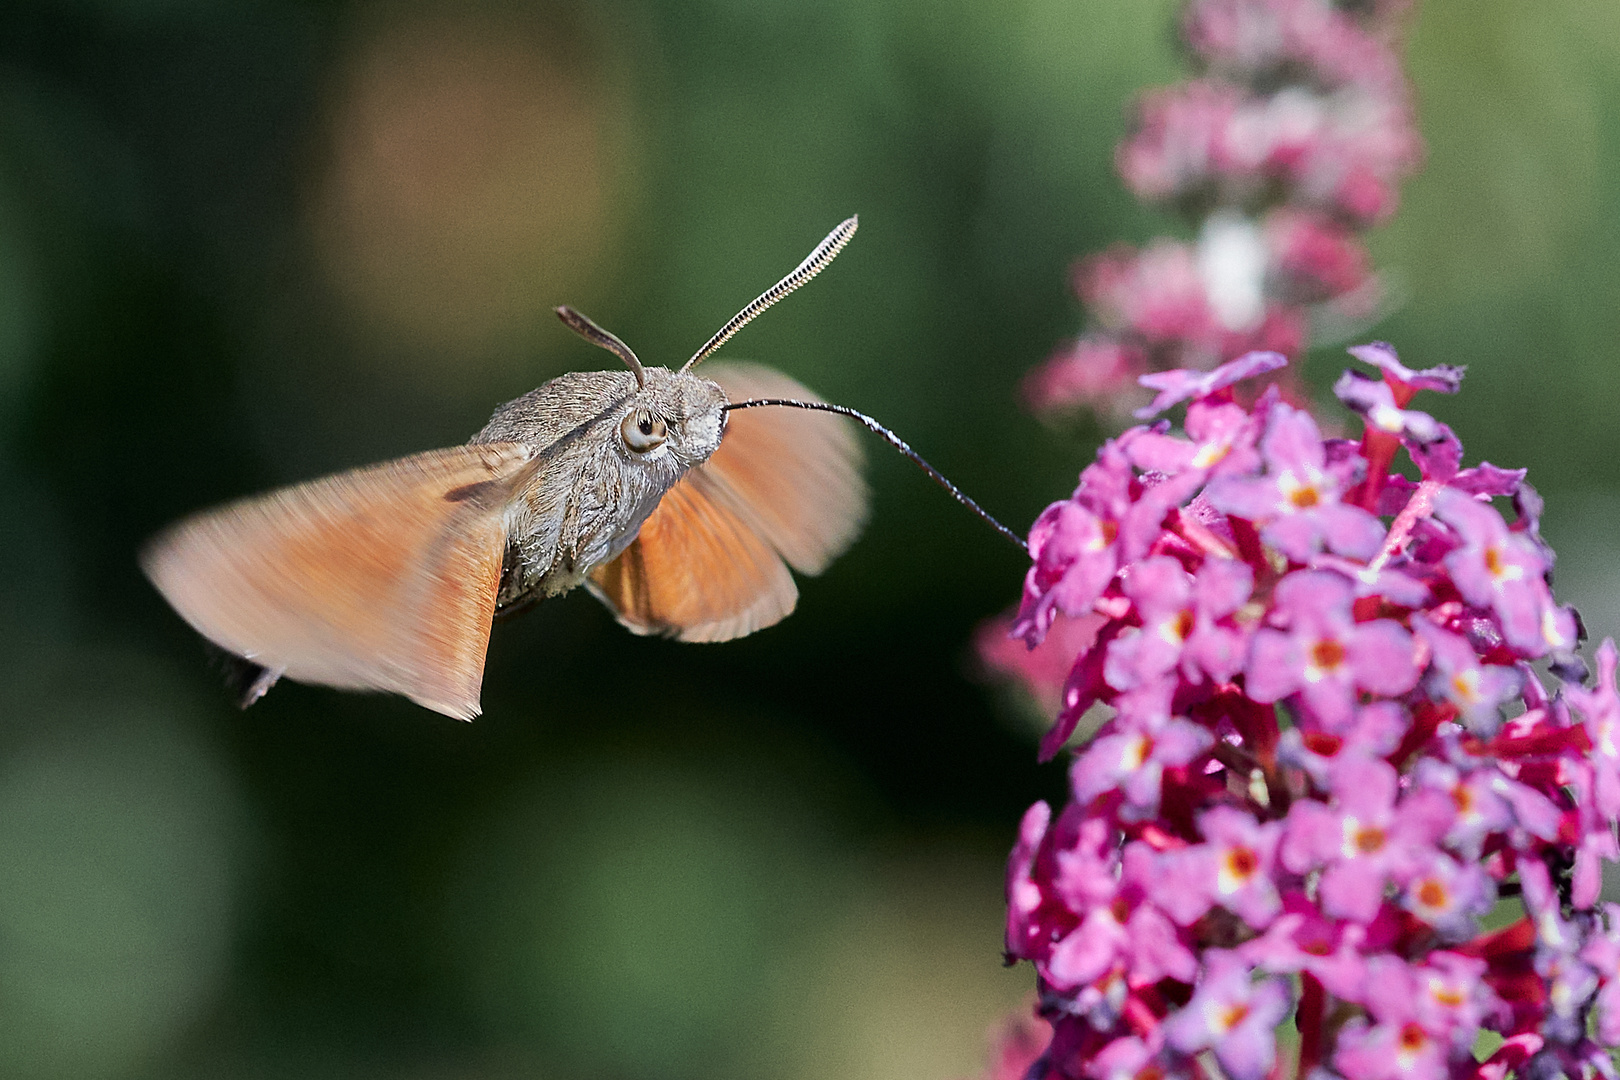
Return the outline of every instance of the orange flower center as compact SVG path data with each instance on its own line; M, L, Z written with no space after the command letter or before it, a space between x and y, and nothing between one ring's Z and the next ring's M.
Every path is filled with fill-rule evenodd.
M1354 844L1357 851L1362 854L1371 854L1381 850L1385 843L1387 837L1382 829L1374 827L1362 827L1357 829L1354 835Z
M1399 1038L1399 1042L1402 1049L1409 1053L1415 1053L1423 1048L1428 1040L1428 1036L1422 1027L1415 1022L1409 1022L1402 1026Z
M1292 492L1289 496L1289 500L1295 508L1303 510L1316 506L1320 501L1319 493L1313 485L1303 485Z
M1259 862L1257 855L1253 850L1245 846L1237 846L1229 850L1227 857L1227 864L1229 872L1235 877L1241 879L1246 879L1252 876L1258 868Z
M1222 1030L1230 1030L1245 1019L1249 1012L1249 1005L1240 1003L1228 1007L1220 1013L1219 1020Z
M1426 879L1419 887L1416 894L1419 903L1426 907L1434 909L1447 907L1448 897L1447 891L1442 883L1433 879Z
M1311 732L1304 735L1302 741L1307 750L1317 755L1325 757L1333 757L1342 749L1343 743L1342 737L1326 733L1316 732Z
M1329 638L1317 642L1312 649L1311 654L1314 665L1321 669L1330 671L1340 666L1346 658L1347 654L1346 649L1337 640Z
M1451 688L1456 697L1466 702L1472 702L1478 700L1480 696L1479 680L1478 673L1471 671L1465 671L1454 675L1451 681Z
M1138 736L1127 745L1122 755L1121 764L1125 771L1134 771L1141 768L1151 756L1155 747L1155 740L1150 736L1144 734Z
M1456 987L1444 986L1432 992L1434 999L1441 1004L1453 1008L1462 1006L1465 1001L1465 995Z

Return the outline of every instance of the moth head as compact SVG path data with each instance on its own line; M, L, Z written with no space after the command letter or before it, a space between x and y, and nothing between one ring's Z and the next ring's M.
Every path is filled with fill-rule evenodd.
M684 468L702 463L718 446L725 421L723 408L727 401L723 391L711 381L684 372L676 373L660 367L646 368L624 342L569 306L555 308L559 318L579 335L618 356L634 375L635 385L618 417L615 438L629 460L646 464L675 462Z
M662 447L668 440L668 424L664 419L648 409L638 407L626 414L619 426L619 434L624 445L634 454L644 455Z
M702 463L718 448L725 428L727 397L718 384L691 374L690 369L699 364L759 314L813 278L833 260L855 233L858 219L851 217L835 228L792 272L740 311L707 341L678 371L644 367L629 345L568 305L554 309L562 321L583 338L617 355L634 376L635 389L618 421L617 440L630 460L661 464L672 459L685 469Z
M617 438L628 459L649 462L671 459L684 468L702 463L718 448L725 424L726 395L718 385L707 379L654 367L644 370L645 386L629 396L617 425Z

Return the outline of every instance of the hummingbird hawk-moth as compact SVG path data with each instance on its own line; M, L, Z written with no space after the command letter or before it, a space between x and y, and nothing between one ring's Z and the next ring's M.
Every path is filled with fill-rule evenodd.
M567 326L622 359L627 370L567 373L502 406L465 446L433 450L303 483L185 518L153 539L139 557L144 572L178 613L208 640L249 665L248 705L281 678L342 688L396 692L425 707L462 720L478 716L485 655L494 616L585 585L630 631L692 641L728 641L774 624L793 611L798 593L789 569L817 575L853 541L864 521L868 501L851 417L878 433L999 530L1019 542L877 422L848 408L820 402L789 376L752 364L710 365L701 376L692 370L754 317L819 273L852 238L856 217L835 228L795 270L733 317L678 370L643 366L630 347L571 308L556 309Z

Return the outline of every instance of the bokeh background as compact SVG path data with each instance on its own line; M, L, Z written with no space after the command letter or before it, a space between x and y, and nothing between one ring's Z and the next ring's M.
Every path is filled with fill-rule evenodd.
M141 579L133 559L141 540L178 514L263 487L466 438L497 404L562 371L611 363L554 321L552 305L575 303L656 363L678 361L852 211L862 233L829 272L727 347L882 418L1016 529L1071 486L1100 431L1044 429L1016 406L1015 380L1081 325L1065 276L1076 256L1176 228L1124 195L1109 164L1134 90L1178 77L1170 0L625 0L321 3L314 0L10 0L0 17L0 1071L4 1076L652 1080L962 1078L978 1071L987 1027L1030 991L1031 973L999 966L1000 865L1024 806L1061 793L1061 769L1035 767L1029 707L975 674L972 629L1017 597L1021 556L874 442L872 526L780 627L723 647L632 639L587 595L570 596L496 628L480 720L467 726L396 701L283 684L247 713L234 710L198 642ZM1461 397L1432 404L1477 458L1530 467L1561 555L1559 587L1599 637L1620 627L1620 9L1609 0L1427 0L1411 26L1409 54L1430 161L1372 247L1403 301L1376 331L1414 365L1468 363ZM1327 348L1310 358L1318 387L1341 366Z

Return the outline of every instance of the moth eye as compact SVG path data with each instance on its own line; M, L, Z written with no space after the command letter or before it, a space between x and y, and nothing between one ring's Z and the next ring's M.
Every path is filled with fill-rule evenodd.
M645 454L655 449L666 441L668 435L667 426L664 420L644 410L638 410L626 416L620 427L621 435L626 446L636 454Z

